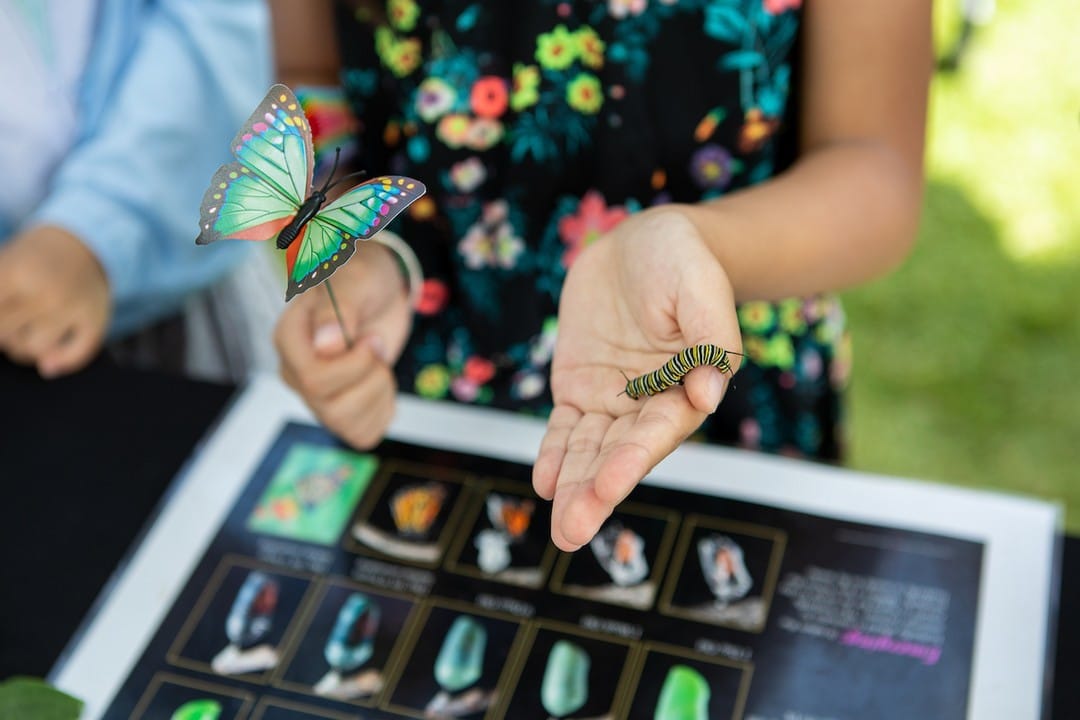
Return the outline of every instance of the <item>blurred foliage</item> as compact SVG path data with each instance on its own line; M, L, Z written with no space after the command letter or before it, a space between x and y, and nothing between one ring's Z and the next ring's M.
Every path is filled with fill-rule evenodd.
M893 275L845 294L855 348L855 373L849 402L851 465L859 469L1032 494L1065 503L1069 531L1080 532L1080 393L1074 373L1080 359L1080 79L1080 43L1074 42L1080 22L1080 4L1076 0L1002 1L989 24L976 27L954 71L939 71L933 80L927 152L927 192L919 243L906 264ZM935 2L935 38L943 56L954 46L959 30L958 2Z
M77 720L83 707L82 702L57 690L40 679L22 676L13 676L0 683L0 718L14 720Z

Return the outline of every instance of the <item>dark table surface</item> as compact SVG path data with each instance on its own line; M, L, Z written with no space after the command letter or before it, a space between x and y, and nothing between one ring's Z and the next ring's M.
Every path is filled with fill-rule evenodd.
M0 679L16 674L46 676L117 566L139 534L169 484L232 396L233 387L157 373L118 368L101 359L76 376L50 382L41 381L33 371L16 367L0 357L0 486L4 494L4 522L0 522ZM1080 538L1065 538L1054 677L1052 718L1080 718L1080 684L1073 681L1080 666L1080 627L1073 611L1080 607Z

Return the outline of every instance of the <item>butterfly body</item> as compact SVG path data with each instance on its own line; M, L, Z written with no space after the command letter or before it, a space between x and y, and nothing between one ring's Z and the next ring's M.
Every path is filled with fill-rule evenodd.
M276 244L277 248L283 250L287 249L301 233L308 222L314 218L326 200L325 194L319 190L315 190L300 207L291 221L280 232L277 237Z
M204 196L200 211L200 234L196 242L204 245L221 239L276 240L276 247L285 251L287 278L286 300L323 282L353 255L356 242L371 238L427 190L421 182L404 176L381 176L359 184L327 203L326 187L312 188L313 152L310 125L298 100L288 86L274 85L230 145L237 161L220 166Z

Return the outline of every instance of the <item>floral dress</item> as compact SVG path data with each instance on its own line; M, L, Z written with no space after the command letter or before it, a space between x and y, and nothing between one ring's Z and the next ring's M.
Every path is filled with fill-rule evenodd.
M412 335L396 370L401 389L423 396L546 414L552 405L548 384L560 292L567 270L584 247L634 212L657 204L706 200L768 179L793 158L794 109L789 97L802 0L397 0L338 4L343 87L358 121L361 166L416 177L430 190L393 228L415 248L425 270L425 280ZM849 362L842 310L832 297L744 303L738 310L747 358L724 402L698 433L703 440L829 460L839 456L839 394Z

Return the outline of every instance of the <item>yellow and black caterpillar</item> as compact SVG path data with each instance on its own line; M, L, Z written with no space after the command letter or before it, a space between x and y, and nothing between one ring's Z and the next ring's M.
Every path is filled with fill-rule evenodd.
M681 350L659 369L628 380L624 391L630 398L635 400L660 393L677 384L681 384L685 375L691 370L700 366L711 365L728 374L732 374L728 355L737 355L741 357L740 353L730 352L719 346L708 344L701 344Z

